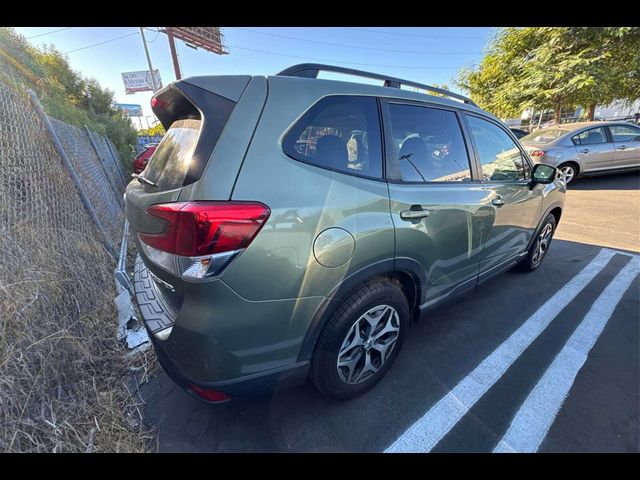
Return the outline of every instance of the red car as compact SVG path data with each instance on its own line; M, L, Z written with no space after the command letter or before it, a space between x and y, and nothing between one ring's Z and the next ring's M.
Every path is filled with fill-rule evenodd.
M142 172L146 166L149 160L157 148L157 145L148 145L135 159L133 162L133 169L134 173L138 174Z

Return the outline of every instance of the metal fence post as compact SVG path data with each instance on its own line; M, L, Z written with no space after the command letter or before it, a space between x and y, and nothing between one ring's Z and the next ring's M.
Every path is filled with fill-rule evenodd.
M85 132L89 139L91 145L105 173L105 175L116 197L124 206L124 201L121 193L118 192L117 188L114 184L109 173L105 164L105 160L103 159L97 146L93 138L92 133L86 125L83 125Z
M122 170L122 166L120 162L119 156L116 155L111 146L111 143L107 136L106 140L107 147L114 161L115 165L124 185L126 186L128 182L127 181Z
M60 156L77 190L82 202L90 217L105 241L105 246L115 261L118 256L103 225L100 221L84 190L79 178L76 173L62 146L58 137L47 115L41 105L34 91L27 90L31 101L38 115L45 125L56 150Z

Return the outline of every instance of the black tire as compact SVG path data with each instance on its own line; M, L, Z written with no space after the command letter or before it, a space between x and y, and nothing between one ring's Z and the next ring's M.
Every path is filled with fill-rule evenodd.
M561 172L565 169L570 169L574 172L573 173L569 179L570 180L565 182L567 185L573 180L579 176L580 170L579 165L573 162L567 162L562 164L557 167L557 170L559 174L564 176Z
M409 324L410 312L407 300L399 285L391 280L380 279L367 282L344 299L325 325L319 337L311 363L310 379L321 393L328 397L338 399L349 399L363 394L375 385L387 372L395 360L402 346ZM374 315L387 306L395 310L399 327L395 343L387 354L381 354L369 344L370 354L365 345L352 348L359 349L363 363L371 354L371 362L375 363L374 355L379 359L385 358L375 373L368 372L359 383L348 383L340 376L345 374L343 368L339 373L337 364L340 350L356 322L368 312L380 306L381 310L373 310ZM387 309L388 315L393 315L392 310Z
M529 249L525 258L517 264L516 269L523 272L530 272L536 270L542 263L549 249L556 227L556 220L554 214L548 214L538 229L536 230L534 239ZM541 243L543 234L547 228L547 224L551 226L546 245L543 250L541 256L537 256L536 253Z

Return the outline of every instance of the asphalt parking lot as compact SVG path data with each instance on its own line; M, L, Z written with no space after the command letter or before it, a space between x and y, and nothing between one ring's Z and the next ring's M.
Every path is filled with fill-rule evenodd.
M414 326L395 365L381 383L364 396L344 403L325 399L309 384L263 397L210 406L191 398L161 373L142 388L146 422L158 428L159 451L231 452L380 452L384 451L457 452L526 451L555 452L640 452L640 222L640 177L637 173L575 180L569 188L566 209L545 262L534 274L511 272L496 277L454 305L430 313Z

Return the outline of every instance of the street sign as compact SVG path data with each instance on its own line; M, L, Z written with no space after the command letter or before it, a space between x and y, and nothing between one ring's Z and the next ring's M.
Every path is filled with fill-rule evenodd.
M142 70L144 71L124 72L121 75L124 83L126 94L130 94L138 92L150 91L154 91L153 85L151 80L151 76L148 70ZM162 84L159 71L155 69L154 74L157 89L161 88Z
M123 111L124 115L128 117L141 117L143 114L141 105L135 104L116 104L117 108Z

